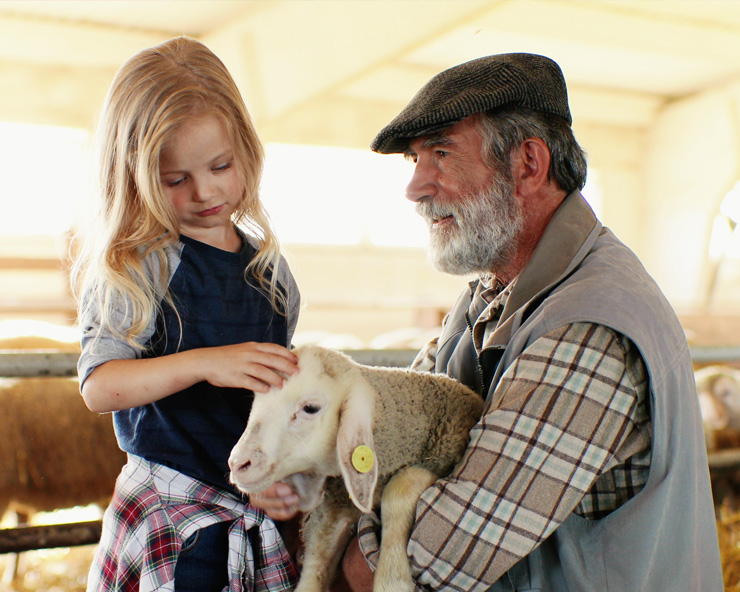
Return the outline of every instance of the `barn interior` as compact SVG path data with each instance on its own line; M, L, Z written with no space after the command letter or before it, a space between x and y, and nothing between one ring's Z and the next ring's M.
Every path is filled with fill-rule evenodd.
M575 135L588 154L589 174L584 194L601 220L637 254L679 314L698 366L720 363L740 367L740 4L733 0L0 0L0 250L0 339L20 333L58 329L54 336L74 341L76 313L69 285L69 237L77 225L85 225L95 191L94 135L107 89L120 65L134 53L182 33L200 39L220 56L238 83L267 152L262 194L304 300L296 340L345 349L415 350L434 334L468 279L439 273L426 260L427 231L403 193L413 169L400 155L380 156L368 150L371 140L433 75L456 64L489 54L520 51L545 54L559 62L567 80Z
M695 345L731 345L740 342L737 317L740 294L738 238L735 231L740 173L740 5L735 1L515 0L292 1L246 0L117 2L6 0L0 1L0 117L4 215L0 221L0 320L35 319L70 325L76 317L65 276L66 235L84 215L96 181L91 150L95 126L108 87L119 66L135 52L182 33L202 39L222 58L236 78L268 151L263 195L305 299L298 331L312 338L334 336L346 346L369 346L434 328L456 297L465 279L438 273L425 260L426 231L403 194L412 169L401 157L376 155L367 148L373 137L435 72L490 53L525 51L550 55L561 65L568 82L575 134L589 155L589 181L584 193L604 223L637 253L682 317Z

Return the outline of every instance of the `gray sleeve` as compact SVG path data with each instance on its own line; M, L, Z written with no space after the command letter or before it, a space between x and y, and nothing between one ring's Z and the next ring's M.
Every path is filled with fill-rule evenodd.
M140 357L140 352L121 337L115 334L111 327L101 327L99 306L91 295L87 294L81 301L79 324L81 331L81 354L79 358L77 367L79 380L81 386L93 370L105 362L116 359L135 359ZM113 304L111 319L115 326L124 330L131 325L130 319L127 314L127 306L122 300Z
M136 359L141 357L143 346L155 332L156 318L151 318L146 328L137 338L139 349L128 343L122 336L131 327L130 304L125 295L120 295L108 304L111 324L107 326L102 326L99 302L92 294L87 293L82 296L78 322L81 330L81 352L77 367L79 380L81 386L95 368L108 361L119 359ZM179 262L180 246L176 244L167 248L167 254L170 280ZM151 256L144 263L150 274L158 274L159 265L155 256Z
M300 306L300 293L294 277L285 259L281 255L281 263L278 270L278 280L286 292L287 298L287 323L288 327L287 342L289 348L296 329L298 321Z

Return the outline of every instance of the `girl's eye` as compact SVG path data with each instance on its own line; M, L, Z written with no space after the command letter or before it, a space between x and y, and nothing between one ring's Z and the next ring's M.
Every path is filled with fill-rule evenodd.
M233 163L229 162L222 165L215 167L214 166L214 170L220 172L220 171L224 171L230 168L231 168L232 164Z
M184 183L185 179L184 177L174 180L163 180L163 182L166 187L173 188L178 186Z

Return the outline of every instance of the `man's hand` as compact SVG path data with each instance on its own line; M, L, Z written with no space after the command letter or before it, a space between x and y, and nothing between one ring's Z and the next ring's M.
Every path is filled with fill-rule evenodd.
M357 537L353 537L349 543L339 567L339 572L335 581L331 588L331 592L372 592L374 575L363 555L360 549Z

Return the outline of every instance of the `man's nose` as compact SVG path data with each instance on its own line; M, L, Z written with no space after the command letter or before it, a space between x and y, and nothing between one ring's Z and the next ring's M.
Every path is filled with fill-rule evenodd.
M406 188L406 198L414 203L428 197L433 197L436 192L436 186L434 179L433 171L430 165L418 161L415 166L413 175Z

